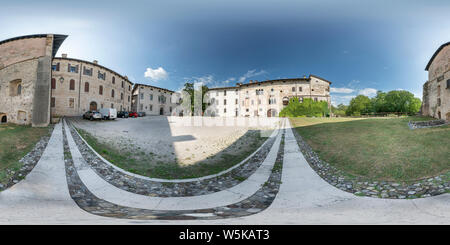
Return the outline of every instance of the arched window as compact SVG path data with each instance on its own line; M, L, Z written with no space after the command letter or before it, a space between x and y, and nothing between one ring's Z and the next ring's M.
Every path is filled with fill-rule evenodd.
M71 87L68 89L72 90L75 90L75 80L71 79L69 83L69 87Z
M57 79L53 78L51 80L51 87L52 89L56 89L56 80Z
M85 92L89 92L89 83L87 82L85 82L84 90Z
M115 98L114 97L114 92L115 92L113 88L111 92L111 97Z
M121 100L123 100L123 96L124 97L122 92L121 95Z
M103 87L101 84L99 87L99 95L103 95Z
M15 80L11 81L9 86L10 90L9 92L10 96L16 96L21 95L22 85L21 87L22 80L20 79Z
M112 83L115 84L115 77L113 75L112 79Z

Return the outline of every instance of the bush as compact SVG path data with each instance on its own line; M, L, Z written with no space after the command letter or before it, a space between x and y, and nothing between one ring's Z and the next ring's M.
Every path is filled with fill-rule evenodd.
M303 102L300 102L298 98L291 98L288 105L280 112L279 116L282 117L318 117L329 116L328 102L324 101L313 101L312 99L308 98L303 99Z

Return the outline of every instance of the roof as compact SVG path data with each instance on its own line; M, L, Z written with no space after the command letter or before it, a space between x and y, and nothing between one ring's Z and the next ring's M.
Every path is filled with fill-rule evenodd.
M54 58L59 48L68 35L52 34L34 34L32 35L28 35L16 37L0 41L0 45L4 44L5 43L14 41L18 40L36 38L45 38L50 35L53 35L54 39L53 40L53 50L52 55Z
M176 92L168 89L158 87L151 85L136 83L134 89L133 87L133 92L134 90L137 86L145 86L153 88L158 89L164 90L172 93L174 93Z
M450 45L450 42L448 42L444 44L439 47L435 52L429 61L425 69L425 71L428 71L433 61L440 51L447 46Z
M71 58L55 57L55 59L66 60L71 60L73 61L87 63L91 65L99 67L108 71L115 74L128 82L132 85L133 85L133 82L129 81L129 79L122 75L108 68L98 64L92 62L79 59Z

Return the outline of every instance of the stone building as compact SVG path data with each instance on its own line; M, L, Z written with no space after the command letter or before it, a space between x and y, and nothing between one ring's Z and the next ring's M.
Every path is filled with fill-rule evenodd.
M326 101L331 107L330 90L330 86L331 82L314 75L308 77L260 81L251 81L246 84L239 83L234 87L211 88L207 93L207 98L209 105L205 111L205 116L214 116L235 117L239 116L248 117L273 117L278 116L279 112L289 103L290 98L296 97L301 101L305 98L310 98L316 101Z
M440 119L450 120L450 49L450 42L447 42L439 47L433 55L427 65L425 69L428 73L428 81L423 86L423 98L421 111L424 116L431 116Z
M50 122L50 113L51 93L50 89L51 79L51 62L57 51L67 36L63 35L45 34L38 34L18 37L0 41L0 119L2 123L9 122L19 124L31 124L34 126L47 126Z
M178 115L183 112L175 109L180 105L180 94L176 92L170 90L149 85L141 84L135 84L132 91L132 111L139 112L144 112L148 115Z
M114 71L103 66L99 65L97 61L90 62L78 59L68 58L66 53L61 56L54 58L52 65L51 96L51 112L52 116L79 116L90 110L98 110L102 108L115 108L119 111L125 110L128 111L131 109L131 96L133 83L129 81L127 77L121 75Z

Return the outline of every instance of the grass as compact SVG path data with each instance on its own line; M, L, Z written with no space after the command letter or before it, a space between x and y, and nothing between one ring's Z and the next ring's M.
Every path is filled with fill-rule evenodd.
M26 126L10 124L1 124L0 127L0 183L5 184L11 176L7 170L11 170L16 172L22 167L22 163L19 162L20 159L24 157L27 153L31 151L35 145L41 138L41 137L50 133L48 127L40 128L34 128L30 126Z
M223 152L219 155L214 156L191 165L183 165L176 161L168 162L161 159L151 152L144 152L136 148L134 152L121 149L116 149L112 146L99 140L86 131L78 128L76 129L92 148L106 159L117 166L130 172L137 174L154 178L173 179L179 179L196 178L218 173L227 169L239 163L261 146L267 138L261 137L259 131L252 132L252 142L246 145L238 152L229 153ZM234 143L240 144L240 138Z
M367 119L349 118L291 118L291 123L296 130L319 155L321 159L327 162L351 176L362 176L374 180L399 181L409 181L421 179L447 173L450 169L450 125L437 127L409 130L408 121L423 121L432 119L425 117L404 117L402 118L371 118Z

